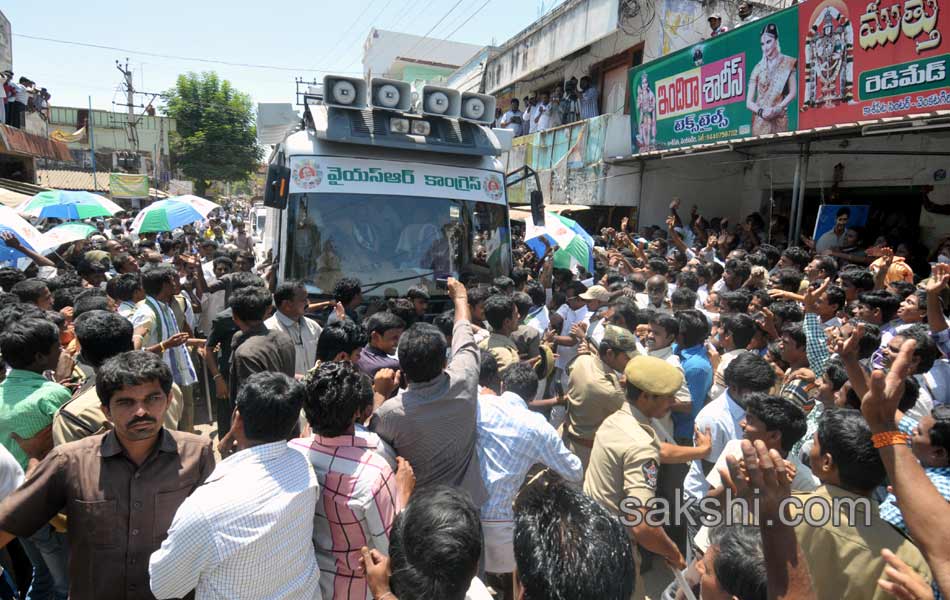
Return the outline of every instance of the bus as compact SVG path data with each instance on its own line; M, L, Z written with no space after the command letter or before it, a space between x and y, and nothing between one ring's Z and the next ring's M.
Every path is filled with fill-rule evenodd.
M511 272L511 236L504 171L499 157L511 147L512 132L488 127L494 117L494 97L427 85L417 92L404 82L378 78L367 82L354 78L327 76L322 86L303 95L303 117L282 134L270 153L265 190L267 242L278 265L278 281L301 280L314 298L330 297L337 282L344 278L359 278L364 296L404 296L410 287L422 286L434 297L445 296L445 279L453 276L472 286Z

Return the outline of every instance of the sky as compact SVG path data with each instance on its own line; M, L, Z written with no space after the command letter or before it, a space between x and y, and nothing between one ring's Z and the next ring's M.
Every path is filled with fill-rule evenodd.
M372 27L422 35L432 30L431 36L480 45L500 44L535 21L542 10L550 10L559 0L361 0L293 2L265 2L246 0L165 0L161 2L119 2L60 0L0 2L0 8L11 23L13 38L13 68L17 77L26 76L51 92L53 106L87 106L91 95L93 108L124 111L125 107L112 105L126 100L117 90L122 77L115 64L117 59L133 70L135 88L147 92L161 92L173 86L179 73L212 70L257 101L295 101L295 77L322 79L326 72L361 74L362 45ZM201 62L189 58L268 66L264 68ZM35 37L118 48L102 49L39 39ZM178 59L139 53L171 55ZM149 100L139 95L137 103Z

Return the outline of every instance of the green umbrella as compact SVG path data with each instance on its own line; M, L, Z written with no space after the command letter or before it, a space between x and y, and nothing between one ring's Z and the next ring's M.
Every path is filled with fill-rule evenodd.
M64 220L77 220L96 217L111 216L124 209L109 199L97 194L81 191L49 190L35 195L17 209L20 214L40 218L56 218Z
M71 242L85 239L99 231L94 226L83 223L67 223L55 227L43 233L43 237L47 242L47 247L52 248Z

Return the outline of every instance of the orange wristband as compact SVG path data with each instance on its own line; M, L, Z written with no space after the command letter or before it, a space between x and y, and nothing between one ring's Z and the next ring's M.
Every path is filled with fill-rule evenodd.
M900 445L908 445L911 439L909 435L899 431L887 431L878 433L872 435L872 441L874 448L879 449L887 446Z

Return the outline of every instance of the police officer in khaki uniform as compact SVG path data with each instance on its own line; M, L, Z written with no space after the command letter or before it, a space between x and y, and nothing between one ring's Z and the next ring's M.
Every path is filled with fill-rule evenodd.
M594 442L594 436L601 423L624 404L624 394L619 377L632 356L636 354L636 338L630 331L609 324L605 329L604 336L595 353L580 355L567 367L569 378L566 396L567 412L562 431L562 437L567 448L581 459L583 466L587 468Z
M792 493L797 502L788 507L789 517L801 521L795 527L796 537L809 566L818 600L883 600L892 596L877 585L886 566L880 550L888 548L929 584L932 580L931 570L919 549L896 529L880 517L878 503L871 498L873 491L886 480L886 471L874 444L871 432L863 416L857 410L839 409L824 412L810 452L809 463L822 485L812 493ZM805 510L810 511L812 525L802 519Z
M597 431L584 482L584 492L621 517L637 544L666 559L673 567L681 570L685 568L685 560L676 545L660 526L652 526L643 519L648 501L656 496L660 458L660 440L650 424L652 419L661 418L668 414L675 401L675 395L684 381L682 372L662 359L640 355L629 361L625 369L625 399L621 408L605 419ZM643 599L646 591L639 573L640 556L636 551L637 586L634 600Z
M518 328L520 321L520 315L516 306L511 297L501 294L495 294L486 299L484 305L485 317L492 329L490 336L479 344L480 349L489 351L496 359L499 373L520 360L518 348L510 335Z

